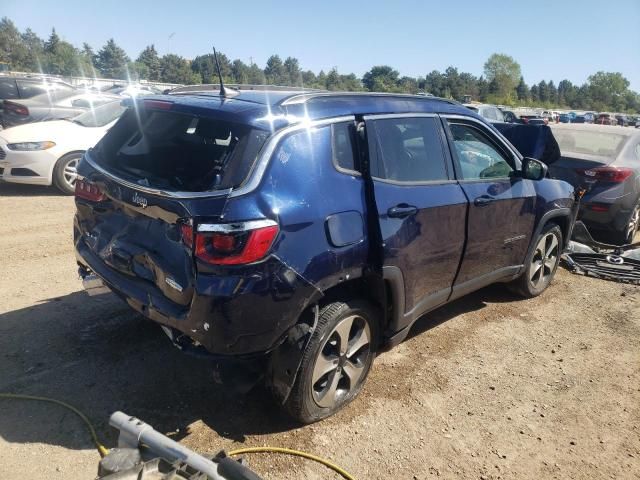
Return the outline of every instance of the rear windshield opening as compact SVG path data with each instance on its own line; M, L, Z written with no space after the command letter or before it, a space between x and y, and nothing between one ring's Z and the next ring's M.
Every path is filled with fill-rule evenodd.
M134 109L130 108L95 148L95 159L102 167L126 179L144 186L166 190L196 192L237 187L245 180L259 151L268 135L266 131L254 129L246 125L180 113L139 109L137 115Z

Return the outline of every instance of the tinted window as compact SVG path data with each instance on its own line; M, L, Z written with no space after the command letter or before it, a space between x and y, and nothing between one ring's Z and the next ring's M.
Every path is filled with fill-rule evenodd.
M4 79L0 77L0 99L13 99L18 98L18 94L14 79Z
M47 91L46 85L42 83L30 81L17 80L17 84L19 89L21 98L30 98L43 93Z
M55 82L51 83L46 83L45 81L23 80L17 80L17 84L21 98L31 98L37 95L40 95L47 92L57 92L56 95L68 95L75 90L67 85Z
M332 125L332 144L334 161L338 167L348 170L356 170L354 160L354 152L352 144L352 131L353 125L349 123L341 123Z
M432 118L398 118L374 121L377 135L377 159L372 168L373 175L378 178L404 182L417 182L447 180L448 178L442 146L436 119Z
M513 170L505 157L487 136L479 130L468 125L451 123L450 126L454 144L461 170L462 178L467 180L470 179L499 178L508 177Z

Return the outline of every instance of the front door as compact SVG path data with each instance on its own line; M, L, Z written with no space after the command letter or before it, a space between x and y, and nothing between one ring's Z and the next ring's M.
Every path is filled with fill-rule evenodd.
M365 117L369 148L370 167L381 236L384 267L400 269L404 283L404 313L407 321L448 300L464 247L467 200L461 187L455 179L442 124L436 115L424 114L406 115L385 115Z
M520 168L520 161L513 152L492 130L482 123L473 119L464 120L459 117L445 119L458 179L469 201L469 214L467 230L467 244L463 260L455 284L456 296L517 273L524 261L534 225L536 192L532 181L524 179L514 173Z

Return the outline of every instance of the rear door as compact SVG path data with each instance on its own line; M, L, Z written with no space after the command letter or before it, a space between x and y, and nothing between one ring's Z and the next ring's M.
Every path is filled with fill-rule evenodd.
M444 132L438 116L427 114L385 115L365 117L369 145L370 165L383 248L383 267L398 268L404 280L405 314L415 316L446 301L450 294L464 246L467 201L461 188L454 179L450 156L445 148Z
M447 131L458 179L469 201L469 211L466 250L454 288L455 296L461 295L517 272L524 261L534 225L536 192L532 181L514 175L515 170L520 168L520 161L513 150L483 123L475 119L458 116L443 116Z

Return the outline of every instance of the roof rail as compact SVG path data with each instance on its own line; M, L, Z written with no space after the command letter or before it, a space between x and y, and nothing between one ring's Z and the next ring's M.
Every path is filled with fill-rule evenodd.
M441 101L453 104L458 104L459 102L452 100L433 96L417 95L402 93L378 92L339 92L317 91L311 91L289 97L283 100L280 104L282 106L301 104L305 103L310 100L321 97L336 97L353 96L376 97L405 98L422 101Z
M279 91L304 92L326 92L326 90L315 89L309 88L288 86L272 85L242 84L225 84L225 86L237 90ZM182 93L218 92L220 91L220 84L199 84L197 85L188 85L175 88L170 91L171 94Z

